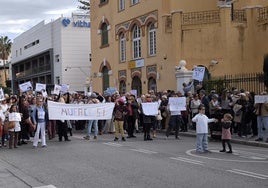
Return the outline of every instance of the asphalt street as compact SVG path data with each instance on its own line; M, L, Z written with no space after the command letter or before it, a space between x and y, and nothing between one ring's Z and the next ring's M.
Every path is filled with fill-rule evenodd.
M234 154L220 153L221 146L221 142L209 142L209 148L212 153L202 154L195 153L195 137L187 135L182 135L180 140L176 140L171 135L167 141L163 133L159 133L154 141L143 141L143 133L137 134L137 138L131 138L124 142L120 140L116 142L113 141L113 134L100 135L97 140L84 140L85 131L74 132L71 142L60 142L56 139L47 142L48 148L39 147L33 150L31 143L12 150L5 148L0 148L0 187L7 188L41 187L48 188L85 188L89 187L100 188L109 187L113 188L124 187L151 188L205 187L219 187L223 188L227 187L248 188L256 187L260 188L268 187L268 149L264 147L259 147L233 143Z

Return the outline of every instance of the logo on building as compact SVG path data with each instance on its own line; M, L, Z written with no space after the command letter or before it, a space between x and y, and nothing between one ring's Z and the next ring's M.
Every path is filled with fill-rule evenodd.
M71 19L65 18L62 20L62 24L66 27L70 24L71 21L69 20Z
M90 28L90 22L89 22L82 20L76 20L78 21L73 21L72 26L75 27L85 27ZM62 21L63 26L67 27L71 22L70 19L66 18L65 17Z

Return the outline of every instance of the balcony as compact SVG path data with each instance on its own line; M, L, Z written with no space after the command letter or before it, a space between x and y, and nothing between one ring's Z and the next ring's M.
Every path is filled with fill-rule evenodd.
M51 71L51 69L50 65L47 65L39 67L34 67L34 68L19 72L15 73L16 79L22 78L28 76L30 76L46 72Z

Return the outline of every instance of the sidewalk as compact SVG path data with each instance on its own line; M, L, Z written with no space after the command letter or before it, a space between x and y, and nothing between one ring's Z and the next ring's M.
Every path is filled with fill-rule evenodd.
M239 136L235 134L236 135L232 135L232 137L231 142L234 143L246 145L252 146L263 147L268 148L268 143L267 143L264 141L256 141L254 140L258 137L252 137L250 134L249 136L245 138L239 137ZM181 132L178 134L185 136L190 136L195 137L196 135L196 134L195 130L188 130L188 132ZM211 138L210 136L209 134L209 138Z

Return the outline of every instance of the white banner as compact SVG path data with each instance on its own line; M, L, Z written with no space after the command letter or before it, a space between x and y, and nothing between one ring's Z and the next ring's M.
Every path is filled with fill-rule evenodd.
M156 102L150 102L148 103L141 103L142 105L143 113L146 115L150 115L154 116L158 115L158 110L159 104Z
M254 99L255 103L268 103L268 95L255 95Z
M114 107L114 103L108 103L88 104L66 104L50 101L48 101L48 105L49 119L52 120L102 120L111 119Z
M198 66L194 68L193 73L193 78L194 80L203 81L205 71L205 67L198 67Z
M9 121L21 121L21 114L16 112L11 112L13 113L9 113Z
M185 111L186 109L186 97L169 97L169 103L168 101L169 105L170 111Z

